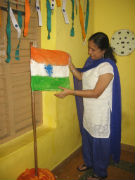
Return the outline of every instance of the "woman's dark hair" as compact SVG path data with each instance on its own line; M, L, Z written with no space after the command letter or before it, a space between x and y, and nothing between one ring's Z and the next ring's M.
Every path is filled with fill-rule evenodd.
M110 45L109 42L108 36L104 33L102 32L98 32L94 34L88 39L88 41L92 41L91 40L96 44L99 49L104 50L105 50L104 57L105 59L109 58L115 62L116 64L116 60L114 55L113 54L113 50Z

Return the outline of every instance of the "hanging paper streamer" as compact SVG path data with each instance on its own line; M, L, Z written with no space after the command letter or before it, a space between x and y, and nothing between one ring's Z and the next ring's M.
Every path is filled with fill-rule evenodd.
M28 34L28 29L30 18L30 9L29 0L25 0L25 17L24 30L24 36L27 36Z
M12 10L10 6L10 14L11 20L15 29L17 30L18 36L17 35L18 39L21 37L21 30L17 22Z
M64 18L66 24L69 24L68 16L66 12L66 0L62 0L62 11Z
M54 10L55 4L55 0L51 0L51 10Z
M19 53L20 44L21 40L21 38L20 36L19 42L16 49L15 54L15 58L16 60L20 60ZM18 11L18 23L21 30L22 27L22 12Z
M8 40L7 49L7 57L6 62L9 63L11 59L10 53L11 51L11 30L10 17L10 4L9 0L8 1L8 10L7 23L6 29L7 35L7 42Z
M31 85L32 91L38 90L43 91L48 90L46 91L55 90L60 90L59 87L60 86L67 88L70 88L69 73L69 65L68 67L69 59L69 54L65 52L57 50L48 50L37 48L31 47L31 64L30 62L31 70Z
M49 0L46 1L47 13L47 25L48 35L48 39L50 39L51 25L51 9Z
M87 0L86 11L85 24L85 33L87 34L88 25L89 17L89 0Z
M39 26L42 26L42 18L39 4L39 0L36 0L36 8L38 15L39 22Z
M60 0L56 0L57 7L61 7L61 1Z
M70 36L74 36L74 0L71 0L72 4L72 28L71 29Z
M79 13L80 21L82 32L83 41L85 41L86 37L86 35L84 25L84 18L82 9L81 5L80 0L79 1Z
M83 9L84 18L85 20L86 10L86 4L87 0L83 0L83 7L84 11Z
M19 53L20 41L20 39L16 49L15 54L15 58L16 60L20 60Z

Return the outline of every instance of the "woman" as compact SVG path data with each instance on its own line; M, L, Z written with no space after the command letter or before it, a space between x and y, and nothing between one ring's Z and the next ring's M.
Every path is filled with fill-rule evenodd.
M107 168L109 164L110 157L112 156L113 160L118 164L120 157L120 150L121 128L121 99L120 86L119 75L116 64L116 60L111 49L107 35L101 32L99 32L94 34L89 38L88 43L88 53L90 56L87 60L84 67L78 71L74 66L70 59L69 64L70 69L73 74L78 80L82 80L82 90L73 90L60 87L63 91L54 95L60 98L63 98L68 95L72 95L76 96L83 97L83 104L84 108L83 117L83 127L81 131L82 137L82 144L83 152L84 164L79 167L78 166L78 170L83 171L89 168L93 168L93 175L87 178L90 180L99 180L107 178Z

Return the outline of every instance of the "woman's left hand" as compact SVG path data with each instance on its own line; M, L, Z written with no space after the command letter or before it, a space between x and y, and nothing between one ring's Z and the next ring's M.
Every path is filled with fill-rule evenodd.
M62 92L58 93L55 94L55 96L59 98L63 98L69 95L73 95L73 90L61 87L58 87L63 90Z

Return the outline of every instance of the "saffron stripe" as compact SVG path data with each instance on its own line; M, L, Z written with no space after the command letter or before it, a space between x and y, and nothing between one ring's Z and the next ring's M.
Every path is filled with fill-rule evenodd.
M58 65L63 66L68 65L69 59L69 54L63 51L55 50L49 50L37 48L31 47L31 59L32 59L39 63L45 63L47 65L49 64L54 65Z
M39 76L32 76L31 79L31 85L32 91L38 91L55 90L57 91L61 89L59 89L60 85L61 87L70 88L70 84L69 77L63 78L55 78L44 76L46 77L41 76L43 77Z

